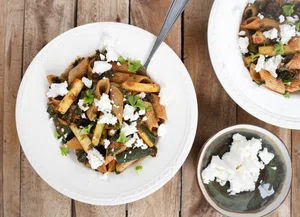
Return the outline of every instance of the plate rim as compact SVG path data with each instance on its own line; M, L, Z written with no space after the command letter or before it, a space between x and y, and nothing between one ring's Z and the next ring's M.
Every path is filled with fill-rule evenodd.
M119 205L124 204L138 200L150 195L159 189L172 179L177 172L183 164L187 158L192 147L196 134L198 122L198 105L195 88L189 73L182 61L173 50L167 44L163 42L161 46L165 47L173 54L178 58L178 62L184 67L185 71L181 73L186 77L186 81L191 84L190 92L192 100L189 112L194 115L190 120L191 127L185 140L185 150L180 156L179 160L172 171L168 173L161 179L159 181L157 185L151 188L148 188L148 190L139 194L133 199L132 197L127 199L112 201L94 200L90 200L84 196L80 197L78 195L57 186L42 173L38 167L38 166L31 157L30 153L26 149L26 145L23 145L25 140L21 132L22 132L21 126L19 124L22 111L20 108L21 107L24 94L22 93L26 86L27 82L32 74L31 71L35 71L32 69L39 58L47 49L64 35L74 32L80 31L85 28L94 28L99 27L102 25L113 25L128 29L128 31L132 31L129 29L134 29L137 31L141 31L155 37L153 34L141 28L128 24L113 22L96 22L79 26L68 30L57 36L53 39L45 46L40 50L32 60L28 67L19 87L16 103L16 109L15 114L17 131L20 143L21 146L28 161L35 171L47 184L60 193L70 198L86 203L97 205ZM157 175L162 177L162 174Z

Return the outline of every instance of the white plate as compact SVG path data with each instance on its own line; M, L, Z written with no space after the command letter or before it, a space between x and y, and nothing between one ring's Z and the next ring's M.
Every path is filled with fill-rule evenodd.
M208 41L211 60L215 71L219 80L226 91L237 104L253 116L266 122L281 127L295 129L300 129L300 119L299 110L300 94L291 94L291 99L286 99L281 95L262 87L258 87L258 85L253 82L243 62L241 53L239 50L237 42L238 38L239 26L241 22L243 12L249 0L215 0L210 16L208 31Z
M116 23L95 23L86 25L70 30L59 36L42 49L29 66L20 86L16 108L16 121L19 138L27 158L38 174L52 187L63 194L76 200L97 205L114 205L128 203L144 197L154 192L168 182L180 168L190 151L196 131L198 114L196 94L190 77L184 65L174 52L167 45L163 43L153 58L148 70L152 78L163 87L167 88L172 94L172 102L166 106L167 114L169 119L166 123L167 131L164 137L160 138L157 145L158 153L156 158L149 157L138 164L144 167L139 177L136 173L134 165L119 175L110 175L107 181L99 180L99 173L85 167L77 161L74 153L65 157L61 156L58 141L53 137L54 127L47 114L47 102L46 93L48 89L46 75L51 74L59 75L77 56L86 56L98 48L101 35L106 34L110 35L117 39L119 48L126 51L129 57L140 59L144 62L155 39L153 35L146 31L133 26Z

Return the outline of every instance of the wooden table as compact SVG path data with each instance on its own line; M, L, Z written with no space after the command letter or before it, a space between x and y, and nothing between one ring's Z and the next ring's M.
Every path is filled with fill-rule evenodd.
M300 161L299 157L300 147L300 132L275 127L258 120L248 114L236 105L226 93L218 81L210 63L207 45L207 26L209 14L213 0L191 0L187 8L172 30L166 41L183 60L193 80L198 98L199 117L197 135L191 152L180 171L162 188L146 198L130 204L111 207L103 206L93 206L72 200L57 192L45 183L35 172L30 165L20 147L16 131L15 120L15 104L18 88L24 72L39 50L55 37L73 27L93 22L112 21L134 24L157 35L171 0L0 0L0 113L0 142L0 184L0 217L54 217L107 217L140 217L147 216L166 217L221 216L210 207L201 194L197 184L196 175L196 157L203 143L214 133L228 126L238 123L253 124L267 128L279 136L288 147L292 156L294 174L291 193L277 211L270 215L283 217L300 216L300 206L296 204L300 197Z

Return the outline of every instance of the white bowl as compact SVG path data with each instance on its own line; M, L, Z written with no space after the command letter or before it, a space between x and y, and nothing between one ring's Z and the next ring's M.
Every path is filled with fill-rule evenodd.
M47 107L46 93L48 89L46 75L51 74L59 75L77 56L86 56L98 49L101 35L106 34L110 35L117 39L118 48L127 52L128 56L144 62L156 38L147 31L133 26L117 23L95 23L78 27L64 33L53 40L38 53L28 68L21 84L18 95L16 109L16 119L18 134L24 153L35 170L50 186L65 195L76 200L97 205L114 205L128 203L144 197L154 192L168 182L177 172L188 155L195 136L198 115L196 94L190 77L184 65L170 47L163 43L154 56L148 68L151 77L163 87L167 88L172 95L172 101L166 106L167 114L169 119L166 123L167 131L165 136L161 137L157 145L158 153L156 158L149 157L138 164L145 167L139 176L135 173L135 166L130 167L120 175L111 174L107 181L100 180L98 173L77 162L75 154L70 154L65 157L61 156L59 147L60 145L54 137L54 125L49 121L49 117L46 111Z
M243 12L249 0L215 0L210 16L208 31L208 43L211 60L216 74L219 80L226 91L237 104L249 113L259 119L276 126L294 129L300 129L300 117L298 108L300 100L300 93L295 93L291 94L291 99L286 99L281 95L263 87L260 87L252 81L248 71L244 65L241 52L240 51L237 44L239 28L241 21Z

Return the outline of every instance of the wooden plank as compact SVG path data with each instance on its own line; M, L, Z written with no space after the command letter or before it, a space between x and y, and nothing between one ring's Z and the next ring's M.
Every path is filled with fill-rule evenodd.
M184 13L184 62L188 69L194 83L198 99L199 118L198 123L198 129L193 147L186 161L183 166L182 175L182 204L181 217L216 216L220 216L206 201L201 193L197 183L196 173L196 165L197 157L201 147L210 136L222 129L236 123L236 107L234 103L225 92L219 83L212 68L209 57L207 46L207 26L209 14L213 0L207 0L203 1L190 1L188 6Z
M20 146L17 135L15 123L15 102L19 85L21 78L22 68L21 70L22 60L22 42L23 30L24 8L24 1L14 0L5 1L1 0L0 3L1 6L0 11L2 17L1 21L1 54L0 58L1 66L1 84L2 90L1 96L3 104L3 108L1 110L3 117L1 127L2 141L0 151L3 155L2 161L0 166L3 161L3 170L0 179L2 184L1 189L4 189L2 196L1 215L6 216L20 216Z
M121 0L123 1L113 0L108 1L106 0L91 0L87 2L86 0L78 0L77 24L81 25L92 22L98 22L113 21L125 23L128 23L129 17L129 0ZM96 206L83 203L76 201L74 202L75 208L72 212L77 216L102 217L100 216L111 217L117 217L126 216L126 209L125 205L115 206L113 208L109 206Z
M74 22L75 0L50 0L46 1L34 0L26 0L25 9L25 18L24 51L24 55L23 60L24 64L23 68L24 72L34 57L42 47L55 37L74 26ZM46 216L71 217L71 199L68 198L57 192L41 179L32 168L25 156L22 152L21 171L21 216L27 217L30 216Z
M0 103L1 101L0 110L0 217L3 217L4 213L3 192L3 145L4 141L3 134L3 124L4 112L3 114L4 108L4 88L0 88ZM5 54L5 31L6 33L5 23L4 18L5 20L5 11L4 0L0 0L0 5L4 6L0 8L0 87L4 87L4 80Z
M128 209L128 217L138 217L155 216L159 217L161 216L168 217L179 216L180 192L180 172L178 172L166 185L157 191L153 194L145 198L135 202L129 204ZM165 16L172 0L156 0L154 5L151 1L131 0L131 24L142 28L147 30L156 35L158 34L163 22ZM169 34L165 42L176 52L179 57L181 57L181 18L179 18L175 25Z
M262 127L272 132L280 138L286 145L290 153L291 153L291 130L289 130L273 126L257 119L246 112L243 109L239 108L238 111L238 123L245 124L250 124ZM288 217L291 216L291 195L289 194L285 201L276 211L269 215L267 215L271 217L282 216Z
M299 204L300 198L300 157L299 159L300 153L300 143L299 145L300 137L300 131L293 130L292 133L292 161L293 175L292 188L291 192L292 198L291 212L293 217L298 217L300 212L300 208Z

